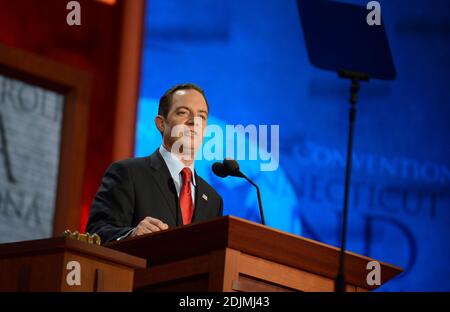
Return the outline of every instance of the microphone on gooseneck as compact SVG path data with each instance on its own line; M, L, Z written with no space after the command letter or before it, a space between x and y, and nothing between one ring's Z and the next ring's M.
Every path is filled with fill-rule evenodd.
M229 175L225 172L225 169L222 163L217 162L212 165L212 170L215 175L219 177L223 178Z
M264 212L263 214L262 202L258 185L255 183L240 171L239 165L236 160L231 159L229 158L225 158L222 163L217 162L212 165L212 170L215 175L219 177L224 178L228 176L240 177L245 179L256 188L259 207L261 222L265 226Z

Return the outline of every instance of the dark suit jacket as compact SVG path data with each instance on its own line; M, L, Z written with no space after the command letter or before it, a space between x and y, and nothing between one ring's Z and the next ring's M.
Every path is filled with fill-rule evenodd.
M170 229L183 224L178 195L167 165L158 150L148 157L127 159L113 163L107 170L103 178L99 189L92 204L86 231L92 234L97 233L101 238L103 243L116 239L127 233L143 219L148 216L159 219L168 224ZM192 222L205 221L222 216L223 206L223 201L219 194L205 181L194 172L196 181L194 216Z

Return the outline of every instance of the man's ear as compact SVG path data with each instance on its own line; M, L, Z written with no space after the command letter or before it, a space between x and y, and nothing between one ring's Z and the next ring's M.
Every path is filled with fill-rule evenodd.
M163 133L165 128L164 122L165 124L164 117L160 115L157 115L154 120L156 126L160 133Z

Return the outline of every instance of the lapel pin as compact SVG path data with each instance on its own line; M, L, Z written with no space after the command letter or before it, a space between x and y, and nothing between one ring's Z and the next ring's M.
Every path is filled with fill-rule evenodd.
M208 197L204 194L202 194L202 198L206 201L208 200Z

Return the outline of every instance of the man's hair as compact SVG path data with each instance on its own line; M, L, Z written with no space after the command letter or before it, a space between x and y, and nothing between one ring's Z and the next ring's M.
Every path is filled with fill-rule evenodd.
M205 100L208 110L209 112L209 105L204 92L202 88L201 89L198 85L191 83L181 83L183 84L178 84L174 86L165 92L160 99L159 103L158 114L164 117L165 118L167 118L172 102L173 94L178 91L181 90L195 90L202 94Z

